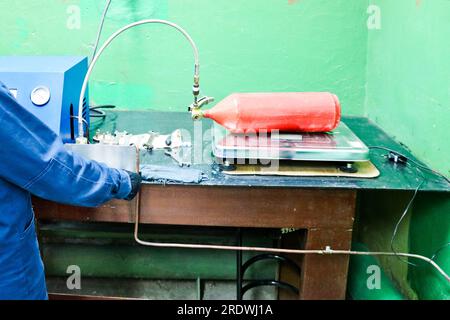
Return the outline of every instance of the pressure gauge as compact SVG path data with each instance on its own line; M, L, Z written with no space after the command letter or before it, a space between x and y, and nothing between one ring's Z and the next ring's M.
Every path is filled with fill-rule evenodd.
M48 87L44 86L39 86L35 88L34 88L31 93L31 100L34 105L38 106L42 106L48 103L50 99L50 90Z

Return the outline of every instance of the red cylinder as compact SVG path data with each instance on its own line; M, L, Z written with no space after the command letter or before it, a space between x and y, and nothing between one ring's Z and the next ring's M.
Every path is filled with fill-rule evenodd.
M326 92L290 92L288 93L235 93L230 95L209 110L204 112L204 117L212 119L234 133L248 133L277 130L285 132L325 132L330 131L336 128L340 120L341 110L339 101L336 95Z

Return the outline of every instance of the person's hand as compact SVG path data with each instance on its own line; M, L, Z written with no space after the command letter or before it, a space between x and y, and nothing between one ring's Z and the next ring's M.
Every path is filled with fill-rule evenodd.
M125 199L126 200L132 200L136 196L140 189L142 181L140 174L132 172L125 170L129 176L130 177L131 185L131 190L129 194Z

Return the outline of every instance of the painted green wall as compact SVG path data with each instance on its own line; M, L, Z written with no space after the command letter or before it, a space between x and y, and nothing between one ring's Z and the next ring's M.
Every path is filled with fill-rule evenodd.
M450 177L450 144L447 137L450 121L450 0L372 0L371 3L379 6L381 14L381 29L369 31L368 42L366 109L367 115L389 133L408 146L415 155L434 168Z
M411 197L411 192L401 191L392 191L379 190L375 191L366 191L359 193L359 200L360 206L355 223L354 234L353 240L367 245L371 251L391 251L390 243L394 228L398 220ZM408 264L396 257L380 256L375 258L377 259L387 275L391 278L395 286L401 293L405 297L409 299L417 299L417 295L411 286L408 277ZM399 227L398 233L394 240L394 248L399 252L410 252L409 243L409 229L412 211L410 210Z
M380 29L369 29L368 36L367 84L365 110L366 115L399 141L407 145L417 157L435 169L450 177L450 144L447 137L450 119L450 0L371 0L370 4L378 6L381 20ZM429 257L441 246L450 241L450 196L446 194L441 195L427 193L419 196L399 231L397 245L400 250L421 254ZM373 249L389 249L389 244L386 240L392 235L392 227L402 210L411 194L396 198L396 194L382 194L372 193L365 199L361 214L361 225L364 230L360 234ZM431 268L427 266L417 267L409 266L397 259L382 259L383 266L407 297L423 299L450 299L450 286ZM436 261L448 272L450 268L449 246L441 252Z
M415 204L411 218L409 245L411 251L420 254L430 257L437 253L434 260L438 264L448 273L450 272L450 196L447 194L422 194L418 198ZM450 284L436 271L432 267L419 263L420 267L411 267L408 275L410 280L411 285L417 294L419 299L437 299L450 300Z
M116 29L130 22L145 18L158 18L171 20L186 28L196 41L200 51L202 87L203 93L221 99L233 91L333 91L341 98L345 114L363 114L366 57L365 0L250 0L240 1L218 0L113 0L105 28L103 41ZM152 108L162 110L184 111L191 102L193 59L189 44L175 31L163 26L144 26L123 34L99 62L90 85L94 103L114 103L124 109ZM0 55L33 54L89 54L94 40L104 1L80 0L42 0L38 1L0 1L0 9L2 20L2 39L0 46ZM73 22L73 14L66 13L72 9L71 5L79 5L81 16L80 29L68 29L67 24Z
M450 0L164 0L114 0L105 27L103 40L118 28L132 21L145 18L156 18L172 20L185 27L196 41L200 49L202 88L204 94L215 96L219 100L234 91L289 91L330 90L340 97L345 114L367 115L388 132L412 149L413 153L432 167L448 175L450 147L446 137L450 114ZM192 54L187 43L177 32L162 26L144 26L121 35L99 61L90 83L91 99L96 104L113 103L122 109L150 108L160 110L184 111L191 100L192 70ZM104 1L78 0L0 1L2 36L0 55L35 55L90 54L103 7ZM415 251L428 255L435 250L436 245L449 240L449 196L428 194L421 197L402 227L397 243L399 249ZM364 242L372 245L371 249L389 249L387 240L409 194L386 194L381 192L363 194L357 230ZM403 293L412 298L448 298L448 290L430 268L408 269L401 261L387 260L381 261L387 272L402 289ZM368 4L380 7L381 29L367 29ZM448 270L450 262L441 257L440 263ZM78 8L80 13L79 28L76 19Z

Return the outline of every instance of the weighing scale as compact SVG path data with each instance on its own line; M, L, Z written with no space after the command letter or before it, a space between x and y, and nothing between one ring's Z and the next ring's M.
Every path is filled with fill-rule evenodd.
M330 132L324 133L273 133L235 134L231 133L221 126L214 123L213 132L213 142L212 150L217 162L226 166L236 164L255 164L259 163L264 165L271 161L297 161L320 162L330 162L337 163L341 170L351 172L355 170L351 164L358 162L369 161L369 149L348 127L345 123L341 121L337 128Z

